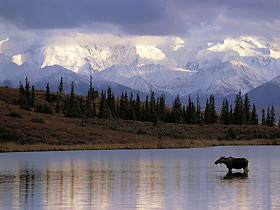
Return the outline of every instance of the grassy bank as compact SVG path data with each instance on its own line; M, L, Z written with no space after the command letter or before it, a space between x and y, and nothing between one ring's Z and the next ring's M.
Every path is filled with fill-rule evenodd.
M0 152L29 151L49 151L72 150L93 150L116 149L158 149L185 148L204 147L224 145L276 145L280 144L280 129L277 127L271 127L256 125L243 126L231 125L193 125L166 123L160 123L154 124L150 122L144 122L124 120L107 120L95 118L87 119L83 120L78 118L68 118L61 114L45 114L36 112L33 110L24 110L13 104L13 100L17 99L18 90L4 87L0 87ZM36 100L42 103L47 103L44 99L44 91L36 91ZM50 107L54 110L54 104Z
M90 144L74 145L60 145L40 144L42 143L34 144L26 144L24 145L11 142L5 143L0 143L0 152L24 152L47 151L60 151L83 150L116 150L139 149L168 149L191 148L199 148L215 146L237 146L260 145L280 145L280 140L272 140L256 139L258 140L246 141L241 141L237 140L233 141L229 141L207 140L188 140L183 143L169 142L153 142L149 144L108 144L94 145Z

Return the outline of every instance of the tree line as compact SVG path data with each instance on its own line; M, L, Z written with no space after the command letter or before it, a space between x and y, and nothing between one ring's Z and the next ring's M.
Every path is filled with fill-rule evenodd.
M212 94L207 98L204 111L202 110L198 94L195 103L189 96L187 105L182 104L178 94L172 104L172 108L167 108L165 100L165 95L161 95L160 97L156 97L154 91L151 89L144 102L141 101L138 93L135 97L132 93L123 92L119 98L115 97L110 86L105 92L104 90L99 94L97 90L94 90L91 76L88 92L86 97L75 94L74 85L72 81L70 95L64 94L64 89L63 78L62 76L56 94L50 92L50 87L48 82L45 93L45 100L49 103L39 103L35 100L34 85L30 88L30 82L26 76L25 83L25 87L20 81L19 94L17 102L21 108L31 110L33 107L35 111L50 114L54 114L50 104L55 105L55 113L63 113L66 117L83 118L81 119L92 118L113 119L118 118L126 120L149 121L156 124L161 122L189 124L213 124L218 123L226 125L232 124L237 125L255 125L259 124L258 116L255 104L251 106L249 98L247 94L242 99L241 91L235 96L234 106L229 103L227 99L223 99L221 113L216 113L215 98ZM275 126L275 111L273 106L268 107L266 114L264 108L262 111L261 125Z

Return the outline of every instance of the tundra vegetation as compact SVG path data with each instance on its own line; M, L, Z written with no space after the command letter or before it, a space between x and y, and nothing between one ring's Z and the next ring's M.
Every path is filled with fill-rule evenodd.
M263 109L262 113L261 124L259 122L255 104L251 105L247 94L242 99L240 91L236 96L234 105L228 103L227 99L224 99L220 114L216 112L214 95L210 95L203 107L197 95L195 104L189 96L187 105L182 104L179 95L175 98L171 108L167 107L165 101L165 96L156 97L152 89L146 97L145 101L141 101L138 93L135 97L132 93L123 92L119 98L115 97L110 87L99 94L93 87L91 77L87 96L76 95L73 81L70 94L64 94L63 77L61 79L56 93L50 91L49 83L46 84L46 90L36 90L26 76L25 85L21 83L18 89L0 87L0 100L1 112L0 137L1 151L65 150L70 149L118 149L161 148L175 148L198 147L221 145L278 144L280 136L280 129L275 124L275 111L273 106L267 108L267 112Z

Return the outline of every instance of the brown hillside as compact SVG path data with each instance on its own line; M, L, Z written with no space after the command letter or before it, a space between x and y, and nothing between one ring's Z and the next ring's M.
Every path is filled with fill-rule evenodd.
M14 101L18 98L18 89L4 87L0 87L0 152L15 151L57 150L82 149L119 149L162 148L175 148L198 147L218 145L231 145L264 144L279 144L280 130L278 127L254 126L236 126L232 125L228 126L220 125L191 125L173 124L167 123L158 125L148 122L142 122L119 120L112 120L90 119L84 120L77 118L68 118L61 114L47 114L37 113L33 110L29 111L20 109L18 105L14 105ZM35 90L36 101L42 103L47 103L44 99L45 91ZM51 104L52 109L54 110L54 104Z

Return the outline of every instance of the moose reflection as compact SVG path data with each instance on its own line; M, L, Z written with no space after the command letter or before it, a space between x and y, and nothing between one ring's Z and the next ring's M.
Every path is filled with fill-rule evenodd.
M226 165L228 169L228 174L232 174L232 169L242 169L243 167L244 173L245 174L249 173L248 172L248 160L245 158L239 158L227 157L227 159L225 156L221 157L217 160L216 159L215 164L222 164L222 163Z

